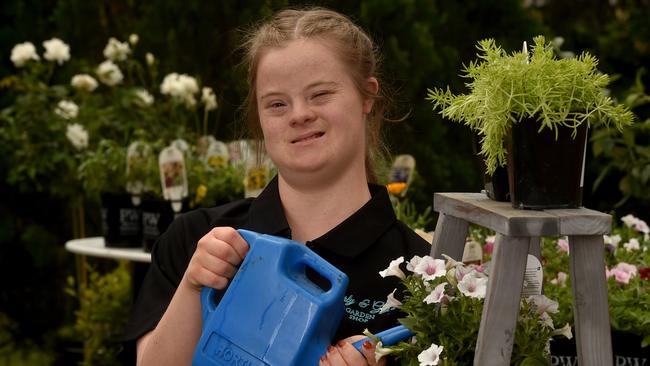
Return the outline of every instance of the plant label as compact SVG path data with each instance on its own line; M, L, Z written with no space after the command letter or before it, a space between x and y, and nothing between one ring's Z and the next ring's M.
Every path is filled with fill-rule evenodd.
M182 207L182 199L188 196L188 187L185 163L182 151L174 145L170 145L161 151L159 157L159 161L161 184L164 198L171 201L174 212L179 213Z

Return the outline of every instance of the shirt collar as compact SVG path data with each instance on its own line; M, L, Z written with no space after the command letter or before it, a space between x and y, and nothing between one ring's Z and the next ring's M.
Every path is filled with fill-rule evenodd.
M290 229L286 219L279 195L277 176L270 181L260 195L253 200L249 213L248 229L256 232L285 237L290 237Z
M390 227L397 220L386 189L384 186L369 184L371 199L363 206L347 219L337 226L322 236L312 241L312 244L315 244L340 256L352 258L357 256L367 249L379 239Z
M391 204L386 188L379 185L369 184L371 199L347 219L325 234L309 243L310 246L317 246L344 257L355 257L370 247L397 220ZM285 216L278 189L278 179L276 175L269 183L259 196L252 202L249 219L249 229L257 232L290 238L290 229Z

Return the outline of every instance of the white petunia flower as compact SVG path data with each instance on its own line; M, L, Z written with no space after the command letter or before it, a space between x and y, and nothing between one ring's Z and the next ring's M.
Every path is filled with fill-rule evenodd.
M129 44L126 42L120 42L115 37L111 37L108 42L103 51L104 56L108 59L112 61L124 61L128 56L131 52Z
M479 277L476 271L473 271L468 274L464 276L458 283L457 288L466 296L480 299L484 298L486 293L488 280L486 276Z
M639 219L634 216L630 214L627 215L621 218L621 221L627 226L631 228L634 227L634 226Z
M380 309L379 313L382 314L386 312L387 312L393 308L400 308L403 304L399 300L395 299L394 295L396 290L395 288L387 297L387 299L385 303Z
M71 143L76 148L80 150L86 148L88 145L88 133L82 125L75 123L67 125L66 136Z
M445 287L447 283L445 282L436 286L427 297L424 298L423 302L428 303L426 304L439 303L445 296L445 292L444 294Z
M71 80L71 86L76 89L82 91L91 92L95 90L98 86L98 82L91 76L87 74L76 74Z
M139 36L136 34L131 34L129 37L129 43L134 46L138 43L139 39Z
M558 285L562 287L565 287L566 285L566 281L568 276L567 273L563 272L559 271L561 272L558 272L557 278L551 280L550 282L553 284Z
M77 117L79 110L79 108L74 102L65 100L61 100L57 105L54 112L61 117L67 120L72 119Z
M623 246L626 250L626 251L630 252L634 250L640 250L640 244L637 238L631 238L629 241L629 242L623 244Z
M135 91L135 95L138 97L138 101L140 105L144 106L148 106L152 105L154 101L154 98L147 90L140 88Z
M400 264L404 262L404 257L402 256L390 262L389 267L384 270L379 272L380 276L382 277L395 276L401 279L405 279L406 277L404 273L399 267Z
M440 355L443 351L444 346L439 346L432 343L430 347L426 350L422 352L418 355L419 366L435 366L439 364L440 360Z
M40 59L37 53L34 45L30 42L23 42L15 45L12 49L10 58L13 63L16 67L22 67L30 60L38 61Z
M381 341L376 344L375 349L375 358L376 362L378 362L385 356L390 354L394 352L394 350L390 348L386 347L383 347L383 345Z
M106 60L99 65L96 72L100 81L109 86L114 86L121 83L123 80L123 75L121 71L117 65L110 60Z
M202 95L201 100L204 104L207 111L210 111L215 109L219 107L218 106L215 93L213 92L212 88L208 87L203 87L202 90Z
M406 267L408 271L414 272L416 267L417 267L417 264L421 261L422 257L415 255L414 255L411 260L407 262L407 266Z
M527 301L532 304L537 314L550 313L557 313L559 310L559 304L555 301L554 301L543 295L536 295L528 297Z
M570 339L573 337L571 329L571 327L567 322L562 328L554 330L551 334L551 336L560 335L562 335L568 339Z
M650 234L650 229L645 221L639 219L635 222L634 227L634 229L639 232L643 233L646 235Z
M46 51L43 56L46 60L56 62L60 65L69 60L70 58L70 47L64 42L57 38L53 38L42 43Z
M615 249L622 239L620 235L616 234L617 235L608 236L610 235L603 235L604 243L607 244L611 244Z
M439 277L445 276L446 272L445 261L441 259L435 259L429 256L424 256L418 263L414 270L414 273L421 275L424 280L433 280Z

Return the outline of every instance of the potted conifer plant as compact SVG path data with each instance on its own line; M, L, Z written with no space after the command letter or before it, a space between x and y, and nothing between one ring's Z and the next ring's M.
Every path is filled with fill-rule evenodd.
M530 54L525 50L509 54L489 38L478 43L478 61L473 61L464 70L470 93L454 95L449 90L429 89L427 98L445 117L457 122L462 122L478 132L480 139L480 154L484 157L487 174L492 175L498 167L507 165L511 202L515 208L539 209L580 207L581 203L583 170L588 126L596 123L621 128L633 123L633 114L622 105L618 105L604 92L610 78L596 69L598 60L587 52L573 58L559 59L555 57L551 44L546 42L543 36L536 37Z

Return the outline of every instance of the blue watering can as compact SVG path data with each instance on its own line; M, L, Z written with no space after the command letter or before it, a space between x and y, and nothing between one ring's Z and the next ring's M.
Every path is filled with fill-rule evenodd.
M325 354L344 314L343 299L348 282L347 276L304 245L288 239L239 230L243 238L248 242L250 249L218 306L215 300L216 289L204 288L201 295L203 330L193 357L193 366L242 366L317 365L320 357ZM325 289L312 282L306 275L307 267L329 283L329 288Z

